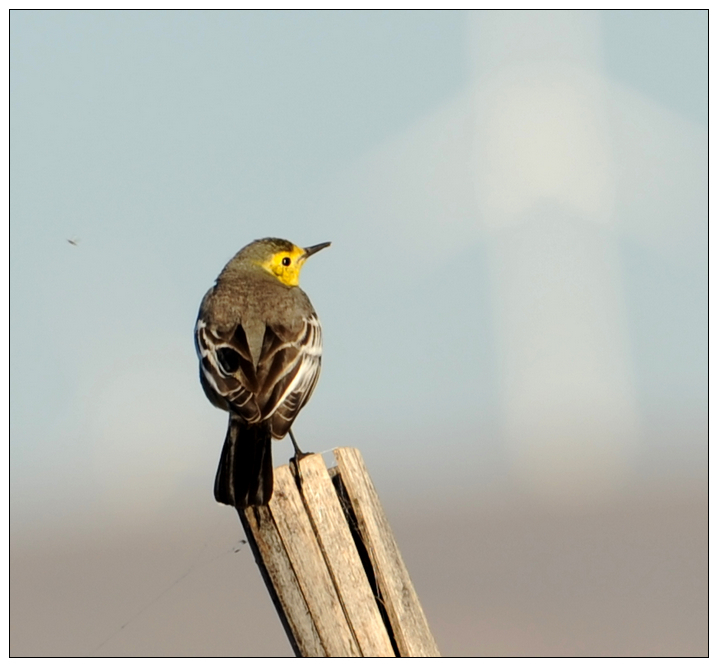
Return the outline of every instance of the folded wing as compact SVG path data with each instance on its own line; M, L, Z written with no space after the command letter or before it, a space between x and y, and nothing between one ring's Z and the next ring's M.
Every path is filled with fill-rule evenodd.
M273 438L282 438L286 434L299 411L310 397L318 379L321 365L322 340L320 324L315 314L303 319L300 329L292 329L276 324L266 325L260 357L255 369L245 333L240 323L232 331L216 331L199 318L194 332L200 359L202 385L213 404L236 413L250 424L268 420Z

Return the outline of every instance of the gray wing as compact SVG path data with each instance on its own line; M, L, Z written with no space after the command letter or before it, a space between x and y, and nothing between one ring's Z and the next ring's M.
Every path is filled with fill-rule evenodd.
M236 413L249 423L260 422L262 417L256 398L258 387L256 374L243 328L239 325L228 331L218 330L199 316L195 328L195 341L198 355L200 359L200 378L204 389L210 401L216 406Z
M312 314L302 321L302 328L297 336L287 337L282 335L282 331L277 332L276 328L266 330L272 334L265 333L265 342L273 336L277 338L278 350L273 356L271 363L272 370L268 376L265 386L269 391L266 402L263 406L263 413L267 418L271 418L271 429L273 437L282 438L287 433L298 413L309 399L316 385L321 370L322 339L321 326L316 315ZM264 362L260 361L260 371ZM278 377L274 380L275 371Z

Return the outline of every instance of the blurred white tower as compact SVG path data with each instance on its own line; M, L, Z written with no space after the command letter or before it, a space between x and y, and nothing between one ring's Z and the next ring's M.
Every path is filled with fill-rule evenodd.
M637 441L637 416L624 318L620 275L613 232L616 171L614 167L606 99L606 80L601 70L600 23L594 13L546 11L508 12L472 12L469 27L469 46L474 75L476 200L480 219L488 235L503 408L503 433L516 473L543 496L558 500L568 495L595 495L620 481Z

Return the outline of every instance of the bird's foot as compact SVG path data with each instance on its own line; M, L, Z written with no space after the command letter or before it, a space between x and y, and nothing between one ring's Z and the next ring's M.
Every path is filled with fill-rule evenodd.
M288 432L293 445L295 451L295 455L289 460L297 465L303 458L312 454L311 452L304 452L299 448L295 438L290 428Z

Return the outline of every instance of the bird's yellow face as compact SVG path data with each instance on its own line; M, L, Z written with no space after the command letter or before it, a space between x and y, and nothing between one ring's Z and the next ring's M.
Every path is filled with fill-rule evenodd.
M305 249L293 245L292 251L281 251L273 254L266 260L259 263L263 268L276 277L283 283L288 286L297 286L299 283L299 277L301 269L307 257Z

